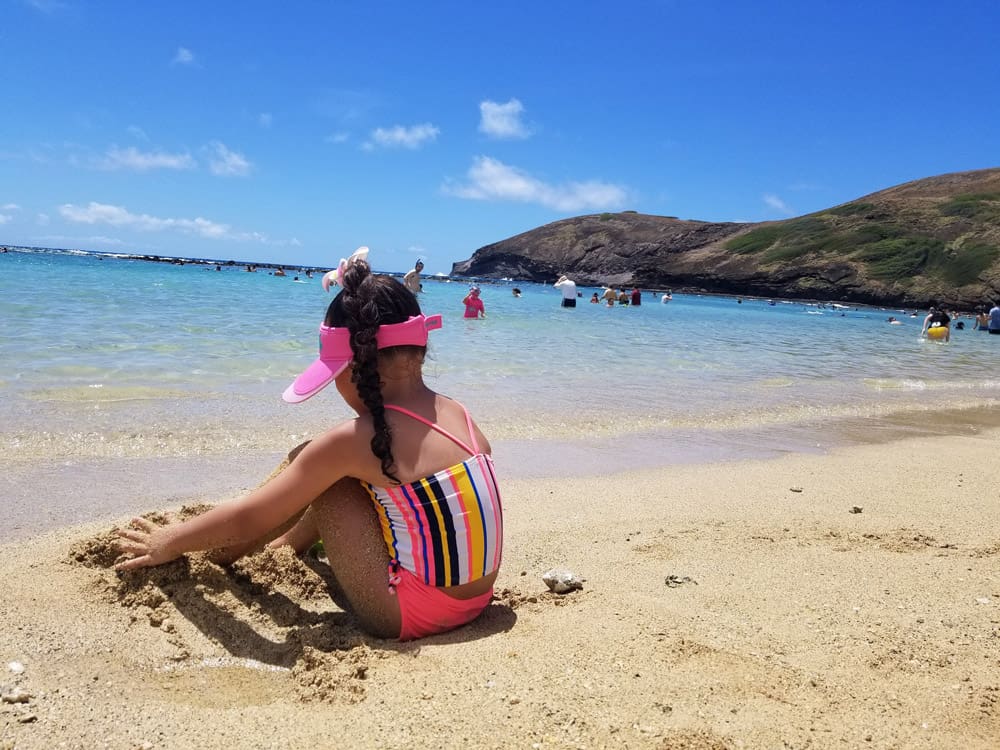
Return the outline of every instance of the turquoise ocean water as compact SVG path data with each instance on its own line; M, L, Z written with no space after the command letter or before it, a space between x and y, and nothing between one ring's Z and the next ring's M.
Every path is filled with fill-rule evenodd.
M971 320L946 345L919 339L923 312L851 308L678 294L666 305L648 291L641 307L611 308L587 303L594 288L583 288L577 309L561 309L557 289L521 282L522 298L512 296L513 284L483 285L487 320L463 320L461 303L467 284L424 279L423 311L444 314L444 328L433 333L426 373L431 386L466 402L494 441L519 447L526 466L549 460L531 446L561 444L565 462L583 461L590 471L616 468L629 454L646 456L646 463L754 453L756 449L809 450L825 446L838 425L851 424L853 432L918 413L959 409L989 411L1000 405L1000 338L971 330ZM0 436L7 461L232 455L250 451L279 451L350 413L332 388L302 405L283 404L281 390L315 357L318 327L330 299L316 278L302 282L238 268L179 265L85 255L10 252L0 255L0 394ZM890 313L904 320L899 327L884 322Z

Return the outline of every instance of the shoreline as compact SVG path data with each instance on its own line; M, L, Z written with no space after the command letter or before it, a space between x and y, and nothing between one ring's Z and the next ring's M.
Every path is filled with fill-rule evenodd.
M338 747L364 748L529 746L724 749L750 746L992 749L1000 730L1000 574L1000 531L984 520L995 514L1000 471L995 455L1000 430L985 429L975 434L913 437L892 446L854 445L822 454L635 470L603 476L511 480L504 485L507 536L496 600L479 620L458 631L405 645L364 636L329 599L317 574L291 555L257 555L232 574L198 561L133 577L108 572L99 523L65 529L0 547L6 606L0 609L0 653L22 670L0 680L30 695L0 712L0 739L21 750L54 746L209 747L235 743L247 748L300 745L335 731ZM546 592L539 576L551 566L565 566L587 579L583 590L561 597Z
M581 481L618 473L690 466L710 467L748 460L769 461L788 455L825 455L842 448L857 446L888 446L918 437L951 436L981 436L1000 429L1000 407L895 412L876 418L849 418L802 425L775 425L735 431L697 428L566 439L555 438L493 439L494 456L504 481L549 480L567 475ZM287 451L257 448L234 450L212 454L144 456L62 456L46 460L7 460L0 490L5 499L7 539L23 540L58 528L134 515L154 509L233 499L249 493L281 460ZM98 492L81 493L80 487L99 488Z

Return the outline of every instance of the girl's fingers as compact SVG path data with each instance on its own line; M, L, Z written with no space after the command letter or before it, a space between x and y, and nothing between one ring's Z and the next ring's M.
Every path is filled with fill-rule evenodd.
M156 525L147 519L138 517L132 519L132 525L148 533L153 531L156 527Z
M160 563L153 560L156 545L153 543L152 534L162 526L144 518L137 517L132 519L131 524L132 528L121 528L116 531L119 538L116 542L117 549L128 555L132 555L131 559L125 560L115 565L115 570L124 571L153 566Z
M116 545L119 551L131 554L139 554L144 555L148 554L148 546L144 543L137 541L119 541Z
M142 555L120 563L114 566L116 571L124 571L136 569L152 565L149 555Z

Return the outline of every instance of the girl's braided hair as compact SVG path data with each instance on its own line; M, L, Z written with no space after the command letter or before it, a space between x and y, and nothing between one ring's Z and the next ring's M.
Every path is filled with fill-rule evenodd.
M342 290L328 307L325 325L348 328L353 356L351 382L357 385L359 394L372 418L375 432L370 445L373 454L380 459L382 473L397 484L401 481L393 474L394 459L391 448L391 433L386 419L378 365L377 331L380 325L405 322L412 316L420 315L421 311L415 295L394 278L383 275L374 275L366 260L355 260L348 265L343 274ZM383 350L385 353L410 350L423 356L427 347L401 346Z

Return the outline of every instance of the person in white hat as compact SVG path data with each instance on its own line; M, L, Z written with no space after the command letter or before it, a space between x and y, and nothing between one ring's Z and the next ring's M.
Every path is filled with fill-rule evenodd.
M575 308L577 301L577 287L576 283L565 275L561 275L553 287L561 290L562 296L561 306L566 307Z

